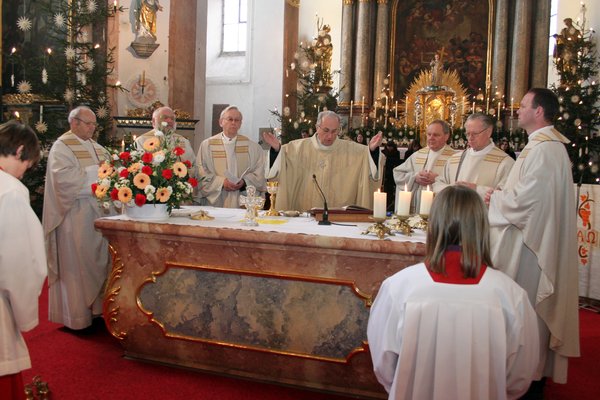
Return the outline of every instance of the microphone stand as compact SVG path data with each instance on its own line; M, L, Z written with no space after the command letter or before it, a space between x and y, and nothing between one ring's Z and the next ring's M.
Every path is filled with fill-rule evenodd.
M315 173L312 176L315 183L323 199L324 204L323 211L323 215L322 220L318 222L318 225L331 225L331 223L328 219L328 208L326 199L324 194L318 183Z

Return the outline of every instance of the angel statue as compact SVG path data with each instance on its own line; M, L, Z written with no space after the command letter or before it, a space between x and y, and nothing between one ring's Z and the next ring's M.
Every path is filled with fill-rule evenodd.
M159 4L159 0L137 0L139 1L137 9L136 22L136 29L139 35L150 37L155 40L157 39L156 33L157 23L157 12L163 10L163 7Z
M441 69L442 69L440 56L436 53L433 60L430 62L431 70L431 86L434 87L440 86L441 76Z

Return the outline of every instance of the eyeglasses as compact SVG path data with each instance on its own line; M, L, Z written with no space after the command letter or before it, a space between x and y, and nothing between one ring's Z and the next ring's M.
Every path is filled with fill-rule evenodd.
M81 119L77 117L74 117L74 119L75 119L91 127L91 126L96 127L98 124L95 122L88 122Z
M242 119L227 117L229 118L224 118L225 121L230 122L240 123L242 120Z
M465 132L465 134L467 137L471 136L475 136L474 137L479 135L491 127L487 127L476 133L470 132Z

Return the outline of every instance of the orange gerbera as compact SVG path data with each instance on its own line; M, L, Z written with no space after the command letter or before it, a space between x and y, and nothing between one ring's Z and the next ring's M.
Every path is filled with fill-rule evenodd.
M109 187L110 186L102 185L98 185L95 191L95 194L97 198L102 199L107 194Z
M171 190L169 190L169 188L162 187L157 189L156 194L156 199L160 202L164 203L168 201L171 195Z
M129 203L129 202L132 198L132 191L130 188L126 187L122 187L120 188L119 189L118 196L118 200L123 203Z
M100 166L98 172L98 176L101 180L110 176L114 173L114 169L113 166L106 162L101 165Z
M186 176L187 174L187 169L186 165L182 162L178 162L174 163L172 168L175 175L182 178Z
M136 174L133 180L133 184L139 189L144 190L150 183L150 177L146 174L142 172Z
M146 139L143 144L143 149L149 152L152 152L158 149L161 145L159 138L155 137L151 137L147 139Z
M142 164L138 162L134 162L136 163L132 163L128 168L128 171L133 174L137 173L140 169L142 165Z

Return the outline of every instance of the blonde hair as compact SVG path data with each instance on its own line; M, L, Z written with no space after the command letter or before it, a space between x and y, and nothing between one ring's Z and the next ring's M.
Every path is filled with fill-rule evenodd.
M472 278L478 276L482 264L492 267L489 240L489 226L486 207L478 194L472 189L462 186L449 186L436 195L431 209L426 240L426 255L425 262L432 271L438 273L445 273L444 253L450 245L458 245L462 246L461 263L464 278Z

